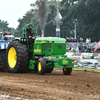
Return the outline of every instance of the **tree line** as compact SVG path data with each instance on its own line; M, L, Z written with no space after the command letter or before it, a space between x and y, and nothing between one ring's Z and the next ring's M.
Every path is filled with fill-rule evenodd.
M6 21L0 20L0 32L10 31L11 30L8 26L8 22Z
M12 33L13 35L16 30L14 29L16 28L11 27L13 28L8 27L9 23L6 21L0 20L0 32L4 32L7 31ZM0 38L1 38L1 37L0 36Z
M77 19L76 32L78 33L76 34L77 38L83 37L84 42L86 38L91 38L91 41L98 41L100 40L99 36L100 38L100 10L99 12L100 6L100 0L63 0L59 2L59 10L62 16L62 20L63 24L60 28L61 28L60 34L62 35L60 36L64 38L69 37L74 37L74 33L71 32L74 30L74 25L73 20ZM30 5L33 7L33 8L24 15L22 19L18 19L19 24L17 28L15 33L13 34L16 36L22 36L22 28L27 24L31 23L35 25L37 27L38 31L38 35L40 35L41 34L39 22L39 17L37 16L37 12L36 3ZM53 23L55 20L57 9L57 0L52 0L48 2L49 7L48 10L48 15L46 19L45 26L45 37L52 36L54 37L56 32L56 26L53 25Z

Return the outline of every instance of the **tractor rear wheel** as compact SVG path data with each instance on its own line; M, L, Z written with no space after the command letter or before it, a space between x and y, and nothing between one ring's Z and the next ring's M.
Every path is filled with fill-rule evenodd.
M72 68L63 68L63 71L64 75L70 75L72 71Z
M40 75L44 75L46 72L46 60L43 58L39 58L38 63L38 72Z
M18 41L12 41L8 44L7 53L7 68L9 72L13 73L22 72L26 72L29 66L29 54L28 50L27 45L23 44Z

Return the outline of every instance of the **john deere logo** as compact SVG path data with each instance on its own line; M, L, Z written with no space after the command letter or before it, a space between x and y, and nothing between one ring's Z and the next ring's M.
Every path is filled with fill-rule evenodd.
M37 45L37 49L34 49L34 52L37 53L41 53L41 49L39 49L39 45Z
M61 55L58 57L61 58Z
M69 62L67 60L63 60L62 63L65 64Z

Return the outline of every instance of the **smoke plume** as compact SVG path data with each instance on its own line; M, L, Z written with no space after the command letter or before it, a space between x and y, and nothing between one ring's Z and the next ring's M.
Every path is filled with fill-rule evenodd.
M37 0L36 2L38 9L39 23L40 21L41 32L43 34L41 34L43 38L44 36L45 23L47 15L48 6L47 5L47 0Z

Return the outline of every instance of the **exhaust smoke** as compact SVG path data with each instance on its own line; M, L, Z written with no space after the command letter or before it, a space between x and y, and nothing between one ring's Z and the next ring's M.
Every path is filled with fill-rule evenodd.
M47 10L48 8L47 4L47 0L37 0L36 2L38 9L38 15L41 29L41 37L44 37L44 35L45 23L47 15Z

